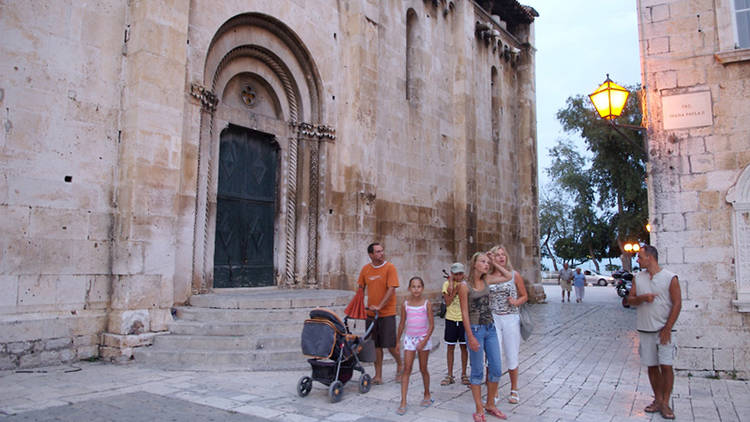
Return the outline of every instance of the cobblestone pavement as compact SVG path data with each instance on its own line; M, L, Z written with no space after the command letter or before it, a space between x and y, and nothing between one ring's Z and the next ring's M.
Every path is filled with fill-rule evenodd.
M430 356L431 390L435 403L426 409L419 406L422 394L421 375L415 371L411 377L407 415L395 415L400 398L400 385L392 380L396 365L387 361L384 371L388 381L365 394L357 393L357 376L345 386L342 402L329 403L327 387L315 382L309 395L301 399L296 393L297 380L311 371L246 372L238 371L166 371L144 367L138 364L116 365L97 362L80 362L72 365L23 371L0 371L0 420L15 421L147 421L154 420L205 421L285 421L298 422L331 421L471 421L473 404L469 390L459 383L448 386L438 385L445 374L445 349L443 345ZM509 381L506 374L501 380L501 399L498 406L513 420L534 421L661 421L659 414L647 414L642 409L653 399L645 368L640 366L637 351L637 337L634 331L635 311L621 307L612 287L588 287L584 304L560 303L558 286L545 286L549 303L531 307L537 325L534 335L521 346L520 381L520 405L507 404ZM750 421L750 384L746 381L679 376L675 382L673 401L677 419L684 421ZM442 336L442 321L437 319L436 334Z

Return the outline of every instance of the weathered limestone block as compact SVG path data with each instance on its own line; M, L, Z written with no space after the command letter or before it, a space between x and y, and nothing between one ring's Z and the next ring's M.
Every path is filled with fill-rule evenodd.
M149 333L133 335L121 335L106 333L102 334L101 345L99 348L99 356L104 359L110 360L116 362L123 362L129 360L133 355L133 349L139 347L147 346L152 344L156 333Z
M732 185L735 181L740 171L734 170L724 170L722 171L714 171L707 174L707 189L712 190L726 192Z
M136 310L114 311L110 312L107 328L108 333L112 333L122 335L135 335L144 333L149 331L151 326L149 311L145 309Z
M8 353L19 355L32 351L34 346L33 342L27 341L25 342L15 342L7 344L7 349Z
M0 370L8 370L13 369L17 367L17 361L14 357L14 356L6 354L7 353L0 353Z
M144 245L140 242L119 242L112 245L114 249L113 255L114 255L112 272L115 274L137 274L142 272L144 267Z
M75 352L75 360L82 360L95 358L99 356L99 344L94 344L96 345L84 346L76 347Z
M706 67L694 67L687 69L683 69L678 72L677 79L677 85L680 87L688 87L706 83Z
M704 263L723 262L725 260L730 259L733 254L733 248L729 247L685 247L684 250L685 258L686 262Z
M670 264L680 264L684 263L683 252L682 247L677 246L675 247L661 248L660 255L660 260L662 259L661 256L664 256L664 260L663 263L668 266Z
M685 191L698 191L706 189L707 185L707 178L705 174L686 174L680 176L680 182L681 188Z
M54 350L58 349L71 348L73 345L73 338L64 338L52 339L44 341L44 350Z
M690 173L703 173L711 171L715 168L714 158L713 154L698 154L689 156L690 166Z
M675 367L682 369L693 370L713 370L712 352L712 348L702 348L688 347L680 346L678 350L675 361Z
M18 367L23 368L35 367L42 366L43 361L40 353L32 353L30 354L21 355L18 360Z
M714 348L713 351L713 362L715 370L726 371L730 371L735 369L734 356L733 349L726 348Z
M88 214L81 211L73 211L42 208L35 208L31 211L29 235L39 238L72 239L82 239L86 237L88 230Z
M663 71L655 74L657 83L658 89L669 89L677 87L677 72L673 71Z
M86 309L106 309L110 299L111 282L112 276L102 276L98 275L88 277L86 281L86 290L85 294L86 304Z
M661 224L661 228L666 231L670 231L681 232L685 229L685 221L684 217L682 213L667 213L662 215Z
M151 325L151 331L168 331L168 324L174 321L172 316L171 311L168 307L167 309L151 309L149 310Z
M3 293L0 297L0 314L9 313L16 311L18 288L18 276L10 275L0 275L0 289Z

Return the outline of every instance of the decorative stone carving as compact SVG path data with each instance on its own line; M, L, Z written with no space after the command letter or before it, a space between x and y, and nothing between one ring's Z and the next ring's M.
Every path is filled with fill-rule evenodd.
M257 94L252 86L248 85L240 92L240 96L242 101L246 106L251 108L255 106L256 102Z
M198 99L201 103L203 109L209 113L213 113L216 109L218 102L218 97L210 90L195 82L193 82L190 87L190 95L194 98Z

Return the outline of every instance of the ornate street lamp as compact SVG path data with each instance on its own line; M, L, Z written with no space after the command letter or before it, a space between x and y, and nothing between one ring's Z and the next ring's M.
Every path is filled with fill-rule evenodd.
M645 160L648 161L648 157L647 148L634 141L619 129L622 127L642 131L645 127L623 124L618 124L613 120L621 115L629 96L629 91L611 80L608 73L606 79L589 97L589 98L600 117L606 120L613 129L630 143L645 151ZM644 134L644 145L645 143L645 132Z
M609 120L615 119L621 115L629 95L629 91L621 86L615 83L610 79L608 73L607 78L589 97L600 117Z

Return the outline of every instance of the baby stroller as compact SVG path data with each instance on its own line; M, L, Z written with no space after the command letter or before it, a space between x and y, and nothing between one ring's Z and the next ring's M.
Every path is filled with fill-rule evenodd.
M304 323L301 339L302 353L311 358L307 360L312 368L312 376L304 376L298 381L297 392L300 397L306 397L311 390L313 379L329 387L329 396L332 403L340 401L343 391L343 387L352 377L354 370L361 372L359 380L359 392L365 394L371 389L371 378L365 371L361 362L373 362L375 357L374 341L365 339L370 333L374 324L370 325L363 337L356 336L350 332L348 325L348 316L342 321L333 311L323 308L315 308L310 313L310 317Z

